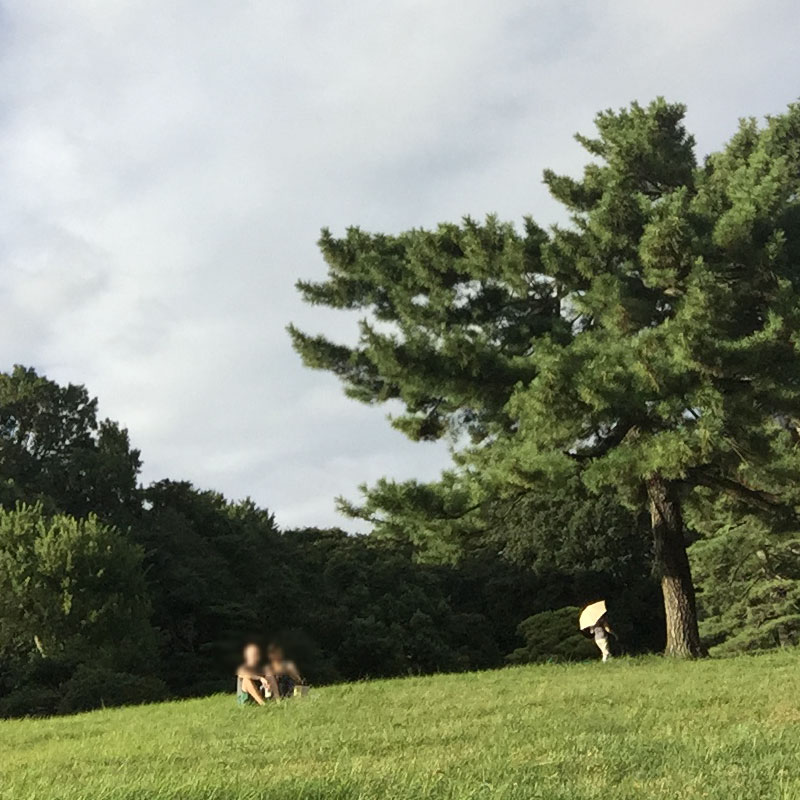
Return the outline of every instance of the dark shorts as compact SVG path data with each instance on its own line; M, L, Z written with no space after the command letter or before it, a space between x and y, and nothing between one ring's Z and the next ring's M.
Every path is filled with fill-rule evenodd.
M295 682L288 675L279 675L277 679L279 694L281 698L290 697L294 694Z

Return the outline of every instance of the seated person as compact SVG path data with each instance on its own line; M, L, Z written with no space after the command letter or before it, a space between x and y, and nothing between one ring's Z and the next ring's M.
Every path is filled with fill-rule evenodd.
M266 674L271 677L277 688L277 692L271 692L272 696L282 698L292 696L296 685L303 685L303 680L293 662L286 660L283 649L278 645L273 643L267 647L267 663Z
M265 698L271 696L278 696L278 686L274 678L265 670L260 647L256 644L251 642L245 646L243 653L244 662L237 671L237 700L240 705L255 703L259 705L265 705Z

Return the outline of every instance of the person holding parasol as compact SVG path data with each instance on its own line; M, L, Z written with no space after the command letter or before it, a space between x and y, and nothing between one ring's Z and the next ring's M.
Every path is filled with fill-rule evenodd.
M609 634L614 635L607 619L607 609L605 601L601 600L585 607L580 614L579 623L580 630L586 635L593 638L602 655L602 662L607 662L611 657Z

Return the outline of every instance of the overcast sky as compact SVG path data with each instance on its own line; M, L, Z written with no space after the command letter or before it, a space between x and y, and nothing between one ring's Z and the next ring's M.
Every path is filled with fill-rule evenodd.
M275 511L281 526L345 524L333 508L335 495L357 496L357 484L384 476L432 478L447 460L445 447L409 443L385 422L386 411L347 401L334 377L302 368L284 332L289 320L349 341L354 319L302 306L292 285L298 277L321 278L325 272L315 244L321 225L340 233L348 223L390 232L490 212L518 222L527 212L548 224L559 215L540 182L543 167L575 172L585 159L571 134L590 131L595 111L661 95L685 102L701 156L729 138L739 117L777 112L800 95L800 14L793 0L614 1L338 0L152 0L17 0L0 5L0 370L23 362L62 382L84 383L99 397L101 413L124 423L145 458L144 480L183 478L238 498L248 495Z

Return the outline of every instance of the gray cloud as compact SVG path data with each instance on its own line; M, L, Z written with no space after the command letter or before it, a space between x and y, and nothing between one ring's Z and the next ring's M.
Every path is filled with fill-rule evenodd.
M596 110L662 94L686 102L701 154L718 146L732 133L738 116L777 112L798 94L800 67L795 51L800 28L794 3L736 1L564 3L391 0L384 2L119 2L27 0L4 8L0 51L0 364L29 363L60 380L86 383L100 398L102 412L125 423L145 455L145 479L179 476L238 498L247 494L275 510L282 525L340 523L332 499L382 475L433 477L447 460L444 446L411 444L389 428L383 410L348 402L332 377L303 370L283 330L289 321L347 339L353 336L354 319L300 305L293 288L294 279L324 274L314 243L323 224L340 231L347 223L391 231L493 210L516 221L529 211L546 223L559 215L540 183L544 166L573 172L584 159L571 134L589 130Z

